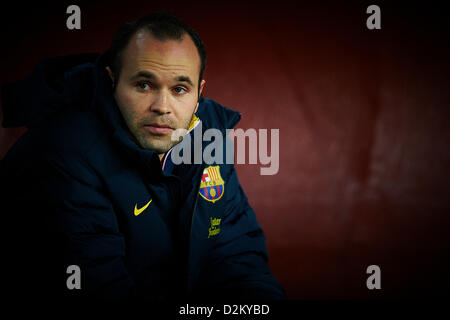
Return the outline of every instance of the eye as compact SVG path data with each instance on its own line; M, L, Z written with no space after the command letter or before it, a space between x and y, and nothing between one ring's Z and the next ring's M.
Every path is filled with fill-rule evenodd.
M140 81L139 83L138 81L136 85L139 90L143 91L147 91L151 88L151 84L149 82L145 81Z
M185 88L181 86L178 86L174 88L174 91L178 94L180 95L183 94L187 92L186 88Z

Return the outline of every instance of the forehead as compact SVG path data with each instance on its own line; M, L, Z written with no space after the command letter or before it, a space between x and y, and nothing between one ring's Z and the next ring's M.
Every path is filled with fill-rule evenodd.
M163 41L156 39L148 30L140 30L134 34L127 46L124 50L122 56L122 71L129 73L139 72L144 70L160 72L168 72L176 74L181 73L186 73L192 77L198 77L200 69L200 58L196 46L188 34L183 35L182 40L167 40Z

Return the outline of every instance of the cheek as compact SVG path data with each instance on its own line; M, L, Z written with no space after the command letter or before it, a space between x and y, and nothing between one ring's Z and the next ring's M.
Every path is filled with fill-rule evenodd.
M183 122L190 121L194 112L196 105L196 101L192 100L192 101L187 102L179 105L177 109L178 109L178 117L180 120L181 118Z
M116 91L115 96L116 101L123 115L128 118L132 118L136 116L145 104L142 98L135 94L132 90L124 88L119 86Z

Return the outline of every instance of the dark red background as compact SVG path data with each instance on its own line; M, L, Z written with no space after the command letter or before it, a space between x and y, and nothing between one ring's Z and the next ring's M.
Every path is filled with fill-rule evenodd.
M151 1L97 2L62 1L57 4L36 4L32 7L18 3L2 8L2 51L1 82L23 79L42 58L80 52L101 52L107 49L115 28L121 23L157 9L170 10L195 28L204 40L208 54L205 95L244 114L238 128L280 128L280 170L275 176L259 176L260 165L237 165L240 179L266 233L272 271L283 285L291 299L320 298L419 297L445 293L448 283L450 191L448 182L450 163L449 36L444 8L436 3L427 6L400 2L395 6L381 2L334 2L314 1L299 3L282 1L258 2L227 1L223 3L179 1L167 5ZM66 6L76 3L81 7L81 30L66 30ZM25 130L0 128L0 158ZM381 290L371 291L366 288L366 268L373 263L381 267ZM366 9L371 3L381 6L381 30L368 30Z

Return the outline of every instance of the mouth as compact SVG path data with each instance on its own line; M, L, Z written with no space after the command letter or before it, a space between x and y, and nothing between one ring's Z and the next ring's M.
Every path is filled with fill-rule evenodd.
M152 123L153 124L144 125L144 128L150 132L154 134L160 135L164 135L172 132L173 130L173 128L168 125L164 124Z

